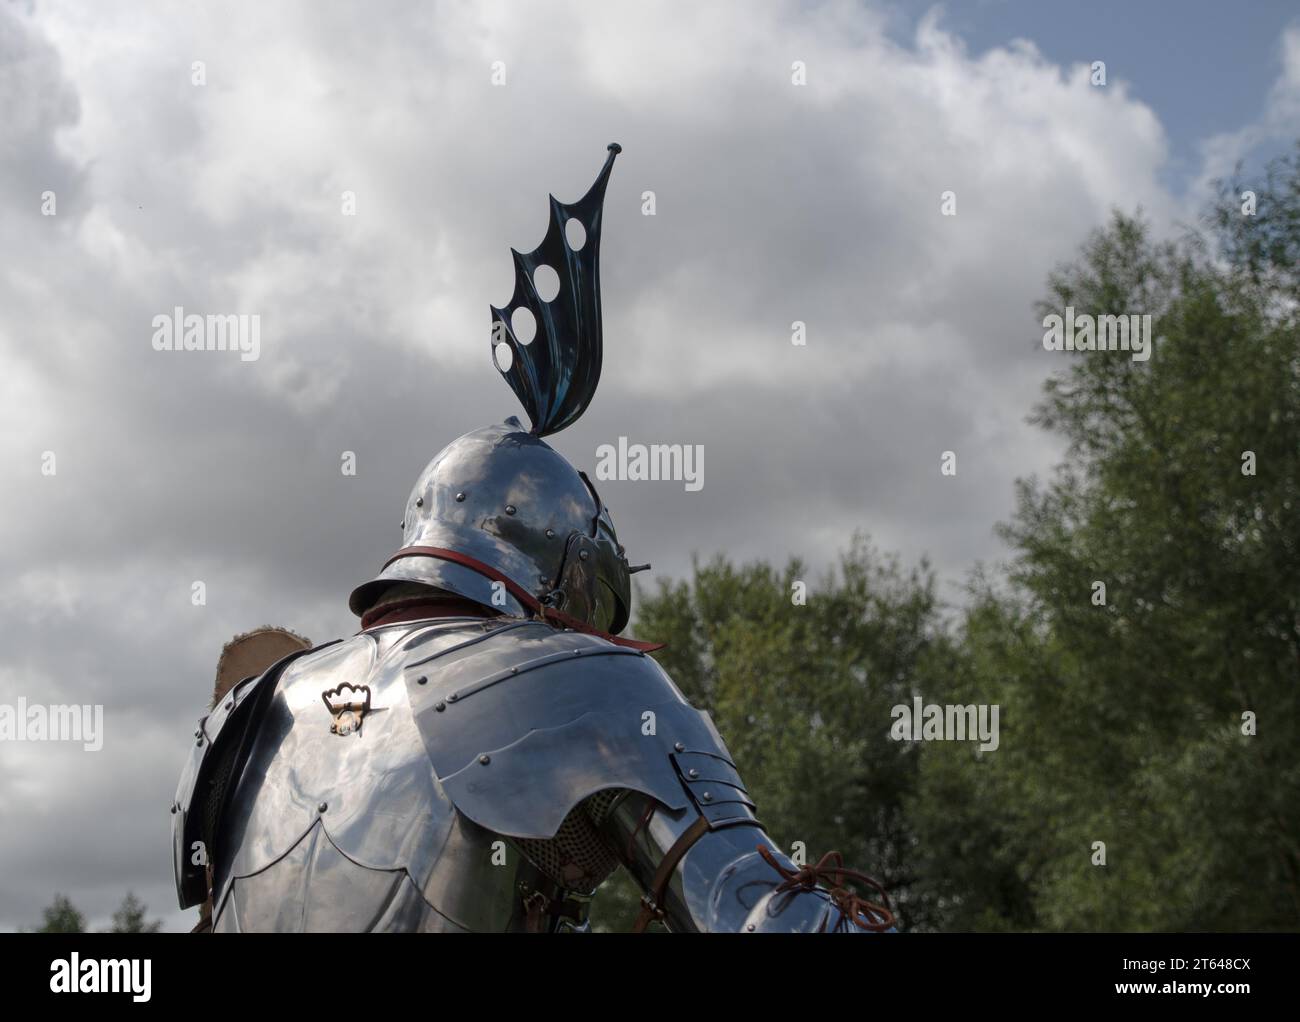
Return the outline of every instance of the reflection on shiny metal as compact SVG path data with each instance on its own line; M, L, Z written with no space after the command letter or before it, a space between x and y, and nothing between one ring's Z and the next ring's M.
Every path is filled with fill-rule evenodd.
M611 517L587 478L542 440L528 433L513 419L471 432L453 442L432 460L415 484L408 499L402 545L450 549L469 556L505 575L540 601L552 596L549 580L554 579L565 600L564 611L603 631L616 633L627 624L632 590L625 557L620 555ZM360 616L391 586L404 582L420 582L466 598L515 617L528 617L526 610L499 586L465 566L428 556L412 556L393 561L375 578L354 590L349 605ZM571 548L575 564L584 549L596 565L578 571L568 563ZM560 535L583 541L580 546L556 541Z
M207 897L207 877L203 856L195 856L195 849L211 849L215 841L209 825L220 813L209 806L209 800L228 791L226 778L241 769L247 755L248 739L258 726L259 714L282 671L309 651L301 650L285 656L259 677L246 679L236 684L229 692L230 698L211 713L200 718L195 745L181 773L175 800L178 810L173 817L173 858L178 897L182 908L197 904ZM213 755L218 740L231 755Z
M661 904L664 925L673 932L817 932L820 928L835 929L842 917L824 890L802 890L775 895L774 890L782 880L757 853L757 845L765 845L782 864L790 862L751 818L742 822L709 830L688 850L675 871ZM654 808L642 795L634 794L620 804L601 828L609 840L621 840L629 851L628 869L644 890L648 887L653 873L678 838L697 819L694 810L672 811Z
M429 656L431 646L461 647L478 620L454 619L378 637L368 632L302 660L286 671L265 711L247 767L226 816L215 856L216 930L249 929L351 930L355 929L498 930L523 927L523 912L512 892L517 877L542 890L548 883L516 850L508 855L509 868L492 865L494 842L500 839L458 815L434 776L406 698L406 658ZM320 685L346 677L365 681L387 712L370 716L362 733L340 743L321 726Z
M769 846L732 759L707 716L692 708L656 663L586 634L558 631L540 622L486 622L476 618L450 618L372 630L299 657L232 692L234 708L206 718L199 731L210 739L177 797L178 849L184 849L185 821L210 811L192 781L248 734L247 759L221 811L212 852L214 930L585 931L585 904L555 879L555 863L564 861L562 828L573 813L602 800L590 819L644 885L676 839L704 814L710 827L680 862L662 902L665 924L675 930L812 930L839 919L823 891L771 893L780 879L755 852L759 841ZM385 712L369 714L363 730L341 742L326 729L322 687L329 691L368 688ZM655 735L641 731L647 712L656 720Z
M483 651L468 641L483 629L480 619L450 619L361 635L305 656L268 684L245 770L223 815L213 855L215 930L521 930L531 925L515 887L521 883L558 905L567 895L509 841L505 865L496 865L502 836L480 827L456 811L432 769L407 699L408 661L444 653L469 658ZM321 686L358 688L343 677L363 681L386 712L369 716L364 730L345 743L331 737L322 723ZM510 644L514 628L498 628L498 641ZM560 928L561 917L546 915L545 928ZM569 916L564 926L581 930L585 921ZM547 626L529 626L556 635Z

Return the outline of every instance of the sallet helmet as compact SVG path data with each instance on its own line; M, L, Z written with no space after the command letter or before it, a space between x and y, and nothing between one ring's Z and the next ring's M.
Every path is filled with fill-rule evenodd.
M611 143L605 165L587 194L575 204L562 204L550 196L550 225L541 246L526 255L512 250L516 271L515 294L504 308L492 307L494 363L522 402L533 424L527 431L516 417L464 434L441 451L422 472L408 498L402 519L403 544L375 578L354 589L350 599L351 610L362 617L394 586L419 583L519 617L542 613L603 633L616 634L628 624L631 569L609 513L589 479L542 439L577 420L590 402L599 379L602 347L598 266L602 205L609 174L620 147ZM534 274L549 265L560 278L560 290L547 302L538 297ZM537 323L537 336L528 344L515 335L513 313L526 307ZM572 219L581 223L584 236L575 248L566 228Z

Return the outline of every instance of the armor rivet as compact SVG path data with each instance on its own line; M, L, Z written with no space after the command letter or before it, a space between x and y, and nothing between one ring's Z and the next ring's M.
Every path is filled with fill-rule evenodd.
M713 799L711 793L706 791L702 794L701 799L704 802L709 802Z
M490 762L490 756L487 754L483 754L479 756L478 762L482 765L488 765Z
M202 746L203 742L202 738L200 737L196 742L196 747L201 746Z
M747 931L752 933L755 929L755 924L749 923L746 927Z
M327 802L321 801L318 806L318 811L323 814L328 810L328 806Z
M428 680L427 676L422 675L417 678L417 684L422 685L427 684Z
M507 504L505 508L506 514L511 516L515 515L517 510L515 506Z
M518 675L518 667L510 667L510 674L514 675Z
M575 649L573 655L577 656L581 655L581 649Z
M466 494L463 492L458 492L455 496L455 500L458 502L463 502L466 498Z
M457 693L453 693L448 696L448 702L453 702L457 701L459 697Z
M579 559L585 561L588 557L588 551L582 549L579 553Z
M680 753L685 751L685 744L679 741L674 744L674 750Z
M234 708L234 701L232 700L226 704L226 710L229 711Z
M415 503L417 508L423 507L423 497L418 497Z
M553 529L548 528L545 532L546 537L549 539L555 537L555 533Z
M194 737L196 738L200 738L202 733L201 729L197 729L194 733Z
M171 807L171 813L174 814L177 812L177 807L174 803Z
M695 768L688 769L688 775L690 778L695 779L699 777L699 770Z
M437 712L441 712L445 711L446 706L445 702L440 700L435 705L435 709Z

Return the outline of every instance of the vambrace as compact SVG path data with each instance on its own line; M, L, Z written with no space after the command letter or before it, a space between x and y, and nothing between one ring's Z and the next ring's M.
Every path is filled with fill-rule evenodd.
M742 788L701 776L699 784L683 780L695 804L677 812L638 792L629 792L606 818L601 828L645 894L637 930L656 918L674 932L865 932L893 930L895 921L886 895L873 880L839 866L837 856L827 855L817 866L799 868L764 833ZM842 884L846 877L876 889L884 905L866 901ZM736 798L737 790L741 797L729 805L721 799Z

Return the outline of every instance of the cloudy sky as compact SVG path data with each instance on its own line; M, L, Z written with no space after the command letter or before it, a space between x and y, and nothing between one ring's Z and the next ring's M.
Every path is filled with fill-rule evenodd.
M605 376L587 416L552 442L582 468L607 441L704 445L704 488L669 481L602 484L630 556L671 577L688 570L692 553L830 562L857 528L910 563L928 554L952 597L971 565L1003 556L991 528L1011 510L1014 479L1051 468L1058 448L1023 421L1054 361L1033 311L1047 274L1115 209L1142 210L1162 235L1193 221L1213 178L1286 149L1300 133L1300 19L1291 3L1181 5L1176 19L1155 5L987 2L940 7L856 2L558 3L52 3L0 0L0 606L0 702L103 704L104 748L0 741L0 930L33 924L58 890L101 926L129 886L173 929L189 925L171 890L168 806L224 640L269 621L322 640L356 630L345 597L397 547L404 499L424 462L460 433L520 411L488 361L488 303L504 304L514 284L508 248L532 249L546 228L546 193L571 202L585 191L614 139L624 146L608 191L602 246ZM195 313L260 315L261 357L153 350L153 318L178 306ZM942 451L958 452L958 477L939 475ZM1089 84L1091 61L1106 61L1106 86ZM957 216L940 216L940 194L956 192ZM807 323L807 345L790 344L794 320ZM356 476L341 473L342 452L356 452ZM793 62L804 61L807 85L791 84ZM192 605L194 581L206 584L207 605Z

